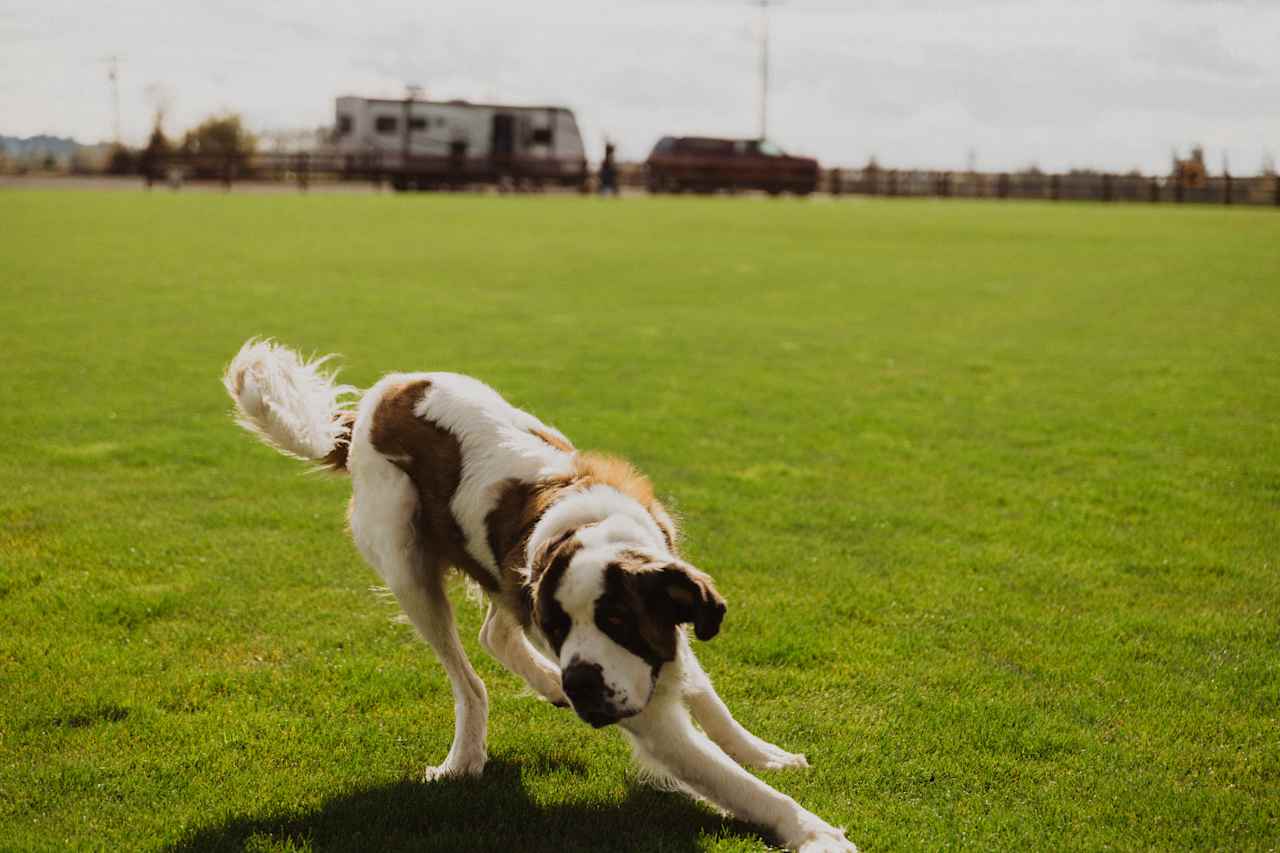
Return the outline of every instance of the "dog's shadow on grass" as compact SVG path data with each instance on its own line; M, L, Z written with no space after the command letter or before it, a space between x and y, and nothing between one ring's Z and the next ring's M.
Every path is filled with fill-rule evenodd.
M540 804L531 798L522 781L520 764L490 759L479 779L443 780L426 783L407 780L361 789L334 798L315 809L298 814L234 817L221 824L199 829L170 848L183 853L231 850L320 850L513 851L517 853L568 853L581 850L639 850L696 851L700 834L756 834L749 825L720 817L685 796L632 784L621 804Z

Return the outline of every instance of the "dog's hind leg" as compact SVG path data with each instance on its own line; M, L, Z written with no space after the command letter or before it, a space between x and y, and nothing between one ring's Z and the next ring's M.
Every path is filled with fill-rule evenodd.
M391 590L415 628L436 652L450 679L455 709L455 728L453 741L445 761L439 766L426 769L426 780L454 776L479 775L487 759L486 744L488 699L485 687L467 658L456 628L452 608L445 591L443 570L428 570L389 580Z
M349 456L354 488L349 520L353 539L366 560L375 568L416 630L437 654L450 680L455 710L455 727L452 745L443 764L427 770L427 778L479 774L485 764L488 702L485 687L472 667L461 644L444 583L447 566L420 528L420 495L412 480L401 468L371 446L367 437L369 429L358 417Z
M504 667L521 678L536 692L550 702L561 707L568 707L568 702L562 690L559 669L532 645L515 619L495 603L490 604L480 635L480 642Z
M754 735L739 723L716 692L710 680L691 650L686 644L683 650L685 679L684 695L693 717L707 735L729 755L741 764L761 769L804 768L809 766L804 754L788 752Z

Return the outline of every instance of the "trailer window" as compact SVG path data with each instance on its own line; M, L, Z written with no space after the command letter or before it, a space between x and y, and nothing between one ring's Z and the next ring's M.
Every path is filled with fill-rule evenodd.
M410 118L409 125L410 130L416 131L425 130L427 129L428 122L426 118Z
M552 128L547 127L545 128L535 128L532 133L532 145L551 145L553 140Z
M398 126L398 121L396 117L392 116L381 116L376 118L375 123L375 130L381 134L387 134L396 133Z
M344 136L348 135L352 132L353 124L352 116L345 114L339 114L337 120L337 125L336 130L338 136Z

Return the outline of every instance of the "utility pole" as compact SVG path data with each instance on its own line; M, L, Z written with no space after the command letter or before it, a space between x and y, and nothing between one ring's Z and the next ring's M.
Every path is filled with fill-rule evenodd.
M760 95L759 138L764 141L767 137L768 115L769 67L769 23L768 12L770 5L779 5L780 0L755 0L761 11L760 76Z
M115 54L104 57L101 61L108 65L107 75L111 85L113 109L113 140L116 145L121 145L121 130L119 88L119 65L121 57Z

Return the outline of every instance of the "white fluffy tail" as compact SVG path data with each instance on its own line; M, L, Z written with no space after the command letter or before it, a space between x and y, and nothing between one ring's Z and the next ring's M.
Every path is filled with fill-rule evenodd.
M344 405L344 396L357 392L353 386L336 384L334 372L322 369L332 356L304 360L295 351L269 340L249 339L228 366L222 381L235 404L238 424L284 454L309 461L319 461L336 470L345 469L347 448L354 416Z

